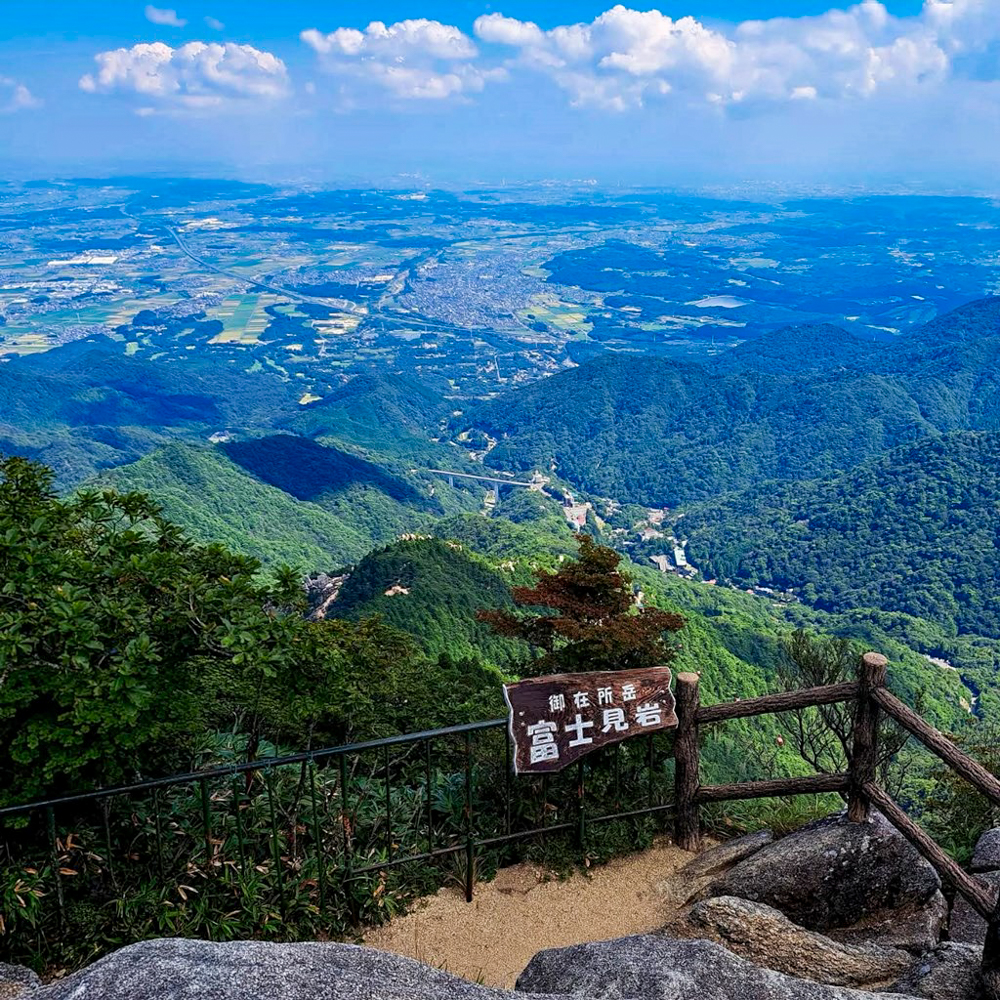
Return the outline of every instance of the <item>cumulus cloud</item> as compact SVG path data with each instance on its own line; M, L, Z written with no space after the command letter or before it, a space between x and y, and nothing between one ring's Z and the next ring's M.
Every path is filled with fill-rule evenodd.
M158 8L152 5L145 6L145 16L151 23L162 26L168 26L181 28L188 24L187 20L180 18L175 10Z
M0 77L0 114L8 114L40 107L42 103L40 99L36 98L25 85L7 77Z
M223 31L225 28L225 24L215 17L207 16L204 19L206 26L212 30L217 31Z
M290 87L286 66L277 56L248 45L192 42L177 48L159 42L141 44L100 53L94 57L99 67L95 73L83 76L79 82L80 89L90 93L122 93L142 97L147 103L140 111L146 114L156 110L184 110L213 109L244 103L277 100L289 95Z
M845 10L832 10L822 15L747 21L727 31L710 28L691 16L674 18L656 10L640 11L618 4L590 22L542 30L538 25L493 13L476 19L474 34L483 45L506 52L503 63L510 71L527 70L545 74L569 95L572 103L621 110L667 95L722 106L829 99L865 98L884 92L907 92L935 86L951 78L996 79L1000 74L1000 5L991 0L927 0L920 16L896 18L877 0L866 0Z
M426 19L411 19L389 25L376 21L370 23L364 31L341 27L327 34L313 28L301 32L301 40L315 51L327 71L405 100L439 100L481 91L489 80L503 78L507 74L503 68L476 65L478 50L473 40L456 27Z

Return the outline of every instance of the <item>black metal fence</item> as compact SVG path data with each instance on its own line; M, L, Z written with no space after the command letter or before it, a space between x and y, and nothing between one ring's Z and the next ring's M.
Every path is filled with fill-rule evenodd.
M501 719L224 766L0 809L3 841L0 872L0 951L7 960L76 964L129 941L164 933L209 937L321 937L342 934L353 925L381 922L414 895L450 881L461 885L470 901L479 872L508 863L557 838L566 857L575 860L602 839L602 826L619 820L617 850L650 825L642 822L673 809L672 734L650 736L598 752L562 774L541 778L513 777L507 721ZM83 953L66 942L86 942Z

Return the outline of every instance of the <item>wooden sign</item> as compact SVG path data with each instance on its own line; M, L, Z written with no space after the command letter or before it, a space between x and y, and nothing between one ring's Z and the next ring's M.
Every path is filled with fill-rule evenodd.
M667 666L639 670L565 674L528 679L504 686L504 694L509 710L509 729L515 750L513 763L515 774L539 774L557 772L593 750L637 736L678 726L674 697L670 691L671 673Z

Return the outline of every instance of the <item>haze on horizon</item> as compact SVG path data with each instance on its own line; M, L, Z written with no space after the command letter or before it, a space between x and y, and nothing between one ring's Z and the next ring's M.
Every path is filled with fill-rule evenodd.
M990 0L914 0L885 4L871 0L846 8L785 0L682 0L652 11L607 3L477 2L473 0L388 0L342 5L296 0L266 8L228 0L180 0L178 7L79 0L54 0L6 13L0 45L0 164L9 178L168 172L330 182L410 177L432 184L592 178L603 184L690 186L742 184L901 186L925 191L995 191L1000 165L1000 5Z

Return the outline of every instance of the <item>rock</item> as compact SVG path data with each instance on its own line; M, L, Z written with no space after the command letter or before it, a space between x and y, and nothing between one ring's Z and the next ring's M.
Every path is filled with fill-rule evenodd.
M930 1000L980 1000L979 973L982 956L982 950L971 945L948 942L942 944L919 960L892 988L896 992Z
M972 872L983 872L1000 870L1000 827L995 827L982 834L976 844L971 865Z
M695 937L717 942L736 954L758 966L820 983L873 990L887 987L912 966L913 958L905 951L871 945L861 946L843 944L795 925L779 911L765 905L734 897L716 897L695 904L684 918L667 927L666 933L679 937Z
M708 886L736 864L773 842L773 834L769 831L760 831L721 844L699 854L659 887L660 895L676 907L680 907L700 897Z
M875 1000L886 995L828 986L761 969L711 941L679 940L644 935L544 951L535 956L517 981L517 989L577 997L599 997L603 1000Z
M859 944L870 943L883 947L901 948L915 954L921 954L934 948L940 940L948 917L948 904L941 892L936 892L926 903L879 911L868 915L852 926L845 928L832 928L827 931L828 936L846 944Z
M514 994L476 985L409 959L353 945L318 943L282 944L249 941L222 943L174 939L141 942L116 951L78 973L33 993L30 1000L178 1000L182 997L203 1000L514 1000Z
M987 923L959 893L955 899L949 924L949 935L950 941L975 944L982 946L985 940ZM1000 888L1000 871L991 871L974 875L975 880L987 886L994 895Z
M763 848L732 868L710 890L710 894L738 896L778 908L796 924L811 930L825 931L853 926L861 920L889 911L919 908L933 901L941 885L934 870L880 813L873 813L868 822L850 823L844 813L814 822Z
M37 975L31 970L21 966L8 964L0 962L0 1000L8 1000L37 989L41 984Z
M773 832L764 830L725 842L698 855L681 869L680 874L693 880L718 876L763 848L774 842Z

